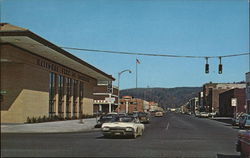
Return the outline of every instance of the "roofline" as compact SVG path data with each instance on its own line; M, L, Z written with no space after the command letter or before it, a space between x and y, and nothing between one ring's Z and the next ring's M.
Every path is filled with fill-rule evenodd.
M26 36L36 41L37 41L42 44L70 58L71 59L72 59L83 65L88 67L105 76L109 78L114 81L116 79L111 76L113 75L109 75L95 67L91 65L77 57L66 51L52 43L39 36L32 32L28 30L11 30L9 31L0 31L0 36Z

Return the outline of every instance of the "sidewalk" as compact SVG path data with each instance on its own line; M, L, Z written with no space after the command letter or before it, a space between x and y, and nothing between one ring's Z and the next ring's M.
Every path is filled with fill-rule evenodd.
M90 119L83 119L83 123L80 123L80 120L73 120L61 121L47 122L43 123L23 124L1 124L1 133L55 133L74 132L94 131L99 130L94 128L94 127L96 124L96 118L92 118Z
M213 117L215 118L211 118L209 119L213 120L224 123L224 124L231 125L232 123L232 118L230 117Z

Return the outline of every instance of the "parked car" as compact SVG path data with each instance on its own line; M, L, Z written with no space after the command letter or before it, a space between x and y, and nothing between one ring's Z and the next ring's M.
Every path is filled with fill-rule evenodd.
M244 128L245 120L247 116L247 114L243 113L245 114L242 114L239 118L239 126L240 130L242 128Z
M195 116L197 117L200 117L200 112L196 111L198 112L195 112Z
M162 111L158 111L155 113L155 117L163 117L163 112Z
M250 114L246 114L243 119L242 122L242 128L250 128Z
M248 130L240 130L238 134L238 140L236 144L236 151L241 153L241 158L249 158L250 156L250 131Z
M95 128L100 128L101 127L103 123L110 122L114 119L118 117L118 114L116 113L108 113L110 114L103 115L101 116L99 120L98 119L96 126L95 124Z
M239 126L239 117L244 113L240 113L235 116L237 117L232 118L232 125L235 126Z
M103 123L102 126L102 133L105 137L118 136L130 136L134 138L135 138L140 135L140 137L143 133L145 126L144 128L144 124L140 123L139 119L135 117L128 116L124 116L122 117L118 117L112 120L112 122L107 123Z
M141 123L149 123L150 119L150 117L148 113L144 112L139 112L138 115L138 117Z
M209 113L205 112L201 112L200 115L200 117L204 118L208 118L209 117Z
M209 112L209 117L214 117L218 114L215 112L211 112L210 114Z

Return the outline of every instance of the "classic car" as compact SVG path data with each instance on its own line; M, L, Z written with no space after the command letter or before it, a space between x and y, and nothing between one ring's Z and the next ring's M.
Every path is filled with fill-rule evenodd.
M239 127L240 129L244 128L245 121L248 115L248 114L245 113L243 114L239 117Z
M119 117L112 120L112 122L108 123L106 123L102 124L102 135L103 133L104 137L119 136L129 136L135 138L140 135L140 137L143 133L145 126L144 128L144 124L141 124L138 118L133 117L129 116L121 116L123 117Z
M250 128L250 114L246 114L242 123L242 127L245 128Z
M148 113L144 112L139 112L138 115L138 117L141 123L149 123L150 119L150 117Z
M162 111L158 111L155 113L155 117L163 117L163 112Z
M109 113L111 114L102 115L99 120L98 119L96 126L95 124L95 128L100 128L104 122L105 123L110 122L114 119L118 117L118 114L113 113Z
M200 115L200 117L204 118L208 118L209 117L209 113L205 112L201 112Z
M238 134L238 140L236 144L236 151L241 153L241 158L249 158L250 156L250 131L248 130L240 130Z

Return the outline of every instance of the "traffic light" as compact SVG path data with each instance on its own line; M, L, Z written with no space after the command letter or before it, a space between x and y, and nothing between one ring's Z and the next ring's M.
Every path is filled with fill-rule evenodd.
M220 62L218 68L218 73L221 74L222 74L222 70L221 57L219 57Z
M219 64L218 71L219 74L222 74L222 64Z
M205 73L209 73L209 66L208 61L208 57L204 58L206 59L205 69Z
M205 67L205 73L209 73L209 64L206 64Z

